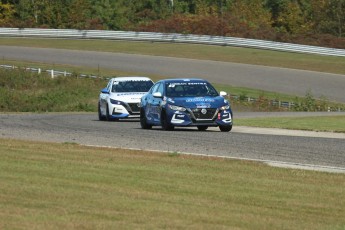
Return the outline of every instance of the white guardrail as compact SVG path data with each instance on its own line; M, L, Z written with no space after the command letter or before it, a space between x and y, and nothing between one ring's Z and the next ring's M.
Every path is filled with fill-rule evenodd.
M119 40L146 41L157 42L167 42L188 43L201 44L225 46L231 46L252 48L291 52L314 54L332 56L345 57L345 49L339 49L295 44L269 41L262 40L231 37L200 35L190 35L182 34L162 33L142 32L120 31L94 30L55 29L17 28L0 28L0 37L33 37L50 38L83 39L96 39Z

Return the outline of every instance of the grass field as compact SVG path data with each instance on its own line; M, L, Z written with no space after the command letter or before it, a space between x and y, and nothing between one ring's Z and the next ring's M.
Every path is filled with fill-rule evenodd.
M129 150L86 147L71 143L45 143L0 139L0 229L168 229L331 229L345 229L345 175L309 171L275 168L248 161L241 161L216 158L186 156L175 153L165 154Z

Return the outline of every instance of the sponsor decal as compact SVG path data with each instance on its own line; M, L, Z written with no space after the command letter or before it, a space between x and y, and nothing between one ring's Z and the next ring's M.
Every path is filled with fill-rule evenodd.
M143 95L146 93L119 93L115 95L118 96L123 96L136 95Z
M187 104L189 102L215 102L215 100L213 99L204 98L200 97L201 98L196 98L188 99L186 100Z
M175 101L171 98L167 98L167 101L173 103L174 105Z
M188 83L188 85L207 85L207 83L203 82L190 82L192 83Z
M168 87L173 88L176 86L181 85L207 85L207 83L203 82L177 82L173 83L170 83L168 86Z
M175 114L174 114L171 120L171 123L177 124L181 124L186 121L183 120L185 119L182 119L176 116L180 116Z
M115 81L114 80L113 85L116 85L120 83L121 82L125 83L128 82L151 82L147 80L141 80L137 79L139 80L133 80L119 81Z
M231 123L232 120L230 119L232 118L229 118L221 120L225 123Z
M211 104L200 103L199 105L197 102L196 107L199 108L210 108L211 106Z

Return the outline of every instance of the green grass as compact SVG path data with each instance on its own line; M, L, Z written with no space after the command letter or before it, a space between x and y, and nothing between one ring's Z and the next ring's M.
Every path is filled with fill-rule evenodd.
M213 84L217 89L218 90L224 91L228 93L230 95L235 95L239 97L248 97L255 98L264 97L268 99L274 100L287 101L293 102L296 98L296 96L274 92L261 90L243 87L235 87L226 85L218 84ZM299 97L297 98L301 99L303 98Z
M280 117L258 118L244 118L235 120L235 125L244 126L264 127L269 128L278 128L289 129L302 130L319 131L336 132L345 133L345 118L344 114L339 116L332 116L310 117Z
M0 91L2 96L0 99L0 111L7 112L32 112L59 111L97 111L97 101L100 89L106 86L107 81L105 77L120 76L127 76L134 73L126 73L115 71L86 68L62 65L53 65L38 63L25 62L7 61L7 64L22 67L29 67L42 68L42 70L51 69L70 72L75 76L69 77L57 77L52 80L48 74L38 75L34 73L30 73L23 71L6 70L0 69ZM246 88L229 86L228 85L214 84L218 91L223 90L227 92L231 95L238 95L240 100L242 97L261 98L268 100L276 100L292 102L298 101L303 102L304 98L272 92ZM249 103L244 99L239 101L232 98L232 105L235 110L239 111L243 110L264 111L275 111L280 109L276 107L268 106L268 102L259 102L255 104ZM344 104L334 103L325 100L314 103L323 107L329 106L333 108L344 108ZM79 73L100 76L101 78L94 79L86 78L78 78ZM149 76L155 81L162 78L162 76Z
M54 39L46 39L8 38L0 38L0 45L21 46L49 48L53 48L97 51L126 53L176 57L231 62L270 66L299 69L341 74L345 74L345 57L336 57L316 55L282 52L245 48L222 46L198 45L171 43L133 42L101 40L76 40Z
M43 75L32 74L22 71L6 71L0 70L0 111L5 112L58 112L81 111L96 111L97 107L98 97L100 89L106 86L107 81L101 79L97 79L70 77L57 77L52 79L48 76Z
M85 147L69 143L59 144L21 141L0 139L0 229L161 229L335 229L345 229L345 175L289 169L274 168L258 163L206 157L195 157L178 154L163 154L140 151L116 149Z

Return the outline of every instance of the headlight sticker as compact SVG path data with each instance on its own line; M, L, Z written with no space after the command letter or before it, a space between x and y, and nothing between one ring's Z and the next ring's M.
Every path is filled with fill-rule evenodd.
M168 104L168 106L171 110L180 111L186 111L186 108L178 106Z

